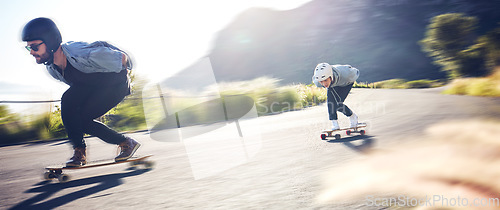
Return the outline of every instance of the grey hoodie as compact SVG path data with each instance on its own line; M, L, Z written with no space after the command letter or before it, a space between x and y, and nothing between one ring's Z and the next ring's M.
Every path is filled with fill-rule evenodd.
M358 69L349 65L331 65L332 67L334 80L330 87L341 86L346 86L351 84L354 83L359 76L360 73ZM318 81L313 78L313 83L318 87L323 87Z

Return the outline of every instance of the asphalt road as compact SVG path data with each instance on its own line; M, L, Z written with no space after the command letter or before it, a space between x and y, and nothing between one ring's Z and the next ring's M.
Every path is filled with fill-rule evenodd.
M0 209L16 208L21 209L219 209L323 209L368 208L358 201L348 201L326 205L314 202L323 187L321 178L327 170L338 167L352 160L363 156L366 152L380 149L403 142L426 138L425 128L447 121L467 121L473 119L500 119L500 99L462 96L439 95L440 89L408 90L386 90L354 89L345 103L358 114L361 122L367 122L369 126L366 136L344 136L341 140L321 141L319 132L330 127L325 105L239 122L243 137L239 137L235 123L231 123L216 130L199 134L179 142L151 138L147 132L129 134L143 144L137 154L152 154L156 164L154 170L128 170L124 163L111 166L69 171L72 180L66 183L42 181L43 167L64 162L73 154L67 141L0 147ZM116 153L116 146L106 144L95 138L88 138L88 155L91 160L112 158ZM348 126L348 118L340 116L340 126ZM189 128L196 132L198 128Z

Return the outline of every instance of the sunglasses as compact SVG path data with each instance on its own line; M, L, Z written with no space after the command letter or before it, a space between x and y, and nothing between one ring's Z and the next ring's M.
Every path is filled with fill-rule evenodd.
M34 50L32 51L36 51L35 52L39 50L39 46L45 43L43 42L42 42L38 44L28 45L30 46L25 46L25 48L29 51Z

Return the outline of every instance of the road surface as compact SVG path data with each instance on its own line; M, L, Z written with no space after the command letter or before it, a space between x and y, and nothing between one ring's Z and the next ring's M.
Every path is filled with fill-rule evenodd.
M80 170L68 171L73 180L66 183L42 181L43 167L63 162L73 154L67 141L0 147L0 209L16 208L21 209L183 209L323 209L368 208L358 201L349 201L331 204L319 204L314 201L323 187L321 178L327 170L341 166L349 161L363 156L368 151L380 149L407 141L426 138L425 128L447 121L466 121L475 118L500 120L500 99L463 96L441 95L438 89L406 90L354 89L346 102L359 116L360 121L369 123L368 135L347 137L339 141L321 141L319 131L330 127L325 104L297 111L262 117L241 123L244 138L239 138L233 123L213 132L207 132L181 142L158 141L151 138L147 132L128 134L143 144L138 154L152 154L157 166L152 170L127 170L126 164ZM88 157L92 160L111 158L116 154L116 147L105 143L95 138L88 138ZM340 125L348 125L348 119L339 113Z

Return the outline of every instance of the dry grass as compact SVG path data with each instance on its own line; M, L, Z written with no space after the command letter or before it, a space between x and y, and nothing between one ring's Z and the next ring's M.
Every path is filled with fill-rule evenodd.
M478 96L500 97L500 67L497 67L493 74L487 77L481 78L467 78L457 79L451 83L451 87L444 91L445 94L469 95Z

